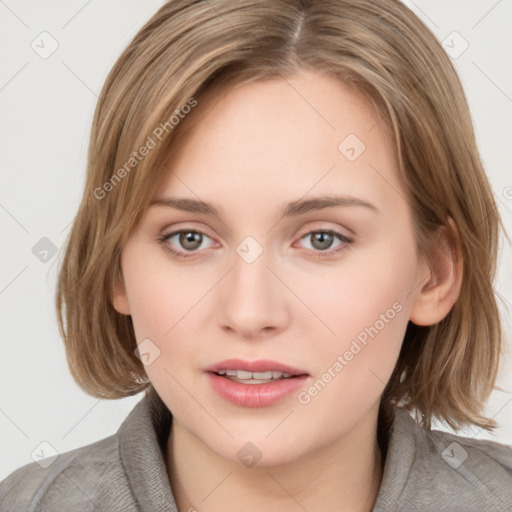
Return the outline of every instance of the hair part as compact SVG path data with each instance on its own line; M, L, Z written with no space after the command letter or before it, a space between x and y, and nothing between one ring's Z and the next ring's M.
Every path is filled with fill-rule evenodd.
M460 81L448 55L424 23L398 0L238 0L174 0L164 4L137 33L112 68L101 91L92 124L83 197L67 243L58 279L56 309L70 370L78 385L93 397L122 398L151 388L142 363L133 352L137 348L131 317L118 314L111 301L116 285L122 281L120 258L124 244L141 219L169 170L165 162L172 150L201 117L203 95L260 80L285 79L304 69L324 73L351 85L371 101L394 146L397 167L414 219L418 252L435 266L436 238L451 217L457 227L464 273L460 296L447 316L434 326L420 327L409 322L397 364L382 396L381 410L390 412L395 405L420 412L422 424L429 429L434 417L447 422L453 428L470 423L491 430L497 423L481 414L484 404L495 385L502 347L499 313L493 288L501 220L478 152L468 104ZM199 105L159 138L157 145L132 168L127 166L132 154L156 137L154 132L194 98Z

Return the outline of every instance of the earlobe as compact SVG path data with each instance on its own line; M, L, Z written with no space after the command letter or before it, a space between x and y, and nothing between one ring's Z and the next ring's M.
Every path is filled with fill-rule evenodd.
M118 313L125 315L130 315L131 313L129 304L124 284L122 278L117 278L112 298L112 304Z
M438 239L438 243L435 248L434 267L430 269L426 264L422 270L428 277L418 287L410 313L410 319L412 323L421 326L433 325L441 321L449 313L459 296L462 281L463 269L463 263L459 240L459 233L453 220L449 218L450 227L443 227Z

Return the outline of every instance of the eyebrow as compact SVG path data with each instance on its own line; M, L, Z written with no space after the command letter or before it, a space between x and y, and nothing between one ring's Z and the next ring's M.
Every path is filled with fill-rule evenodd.
M313 211L317 211L332 207L344 207L357 206L367 208L379 214L378 208L373 204L365 200L351 196L336 196L328 195L305 200L301 199L288 203L283 210L282 217L289 217L298 216ZM210 203L199 200L188 198L182 198L162 197L152 201L149 206L162 206L169 207L187 212L214 216L220 218L218 210Z

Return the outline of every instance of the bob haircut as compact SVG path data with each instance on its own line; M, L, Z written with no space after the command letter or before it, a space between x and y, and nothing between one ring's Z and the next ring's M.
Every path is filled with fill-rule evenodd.
M417 251L435 268L436 241L442 227L457 238L464 269L460 296L445 318L433 326L408 325L396 367L382 395L380 416L389 420L391 411L399 406L415 412L425 428L430 428L434 417L457 429L469 422L491 431L498 424L481 413L496 383L502 347L499 312L493 288L501 221L478 151L467 100L454 66L434 35L416 15L397 0L174 0L165 3L134 37L110 71L100 95L92 122L85 188L79 209L66 243L57 284L56 309L71 374L81 388L92 396L114 399L154 390L135 351L137 347L131 317L117 313L112 304L113 292L122 280L120 257L124 245L170 171L165 162L175 146L201 116L201 94L222 88L226 90L258 80L286 79L302 69L325 73L355 87L374 107L389 136L396 157L397 171L406 191L414 220ZM458 235L450 224L452 218Z

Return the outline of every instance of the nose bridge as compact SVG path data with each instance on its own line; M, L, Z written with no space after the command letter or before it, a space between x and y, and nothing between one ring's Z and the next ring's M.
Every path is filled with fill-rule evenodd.
M247 237L236 247L232 262L232 268L223 285L221 297L219 303L220 319L223 324L246 335L255 335L264 329L272 328L277 329L282 328L286 322L287 316L286 299L282 284L267 267L272 267L272 259L271 251L266 249L253 237Z

